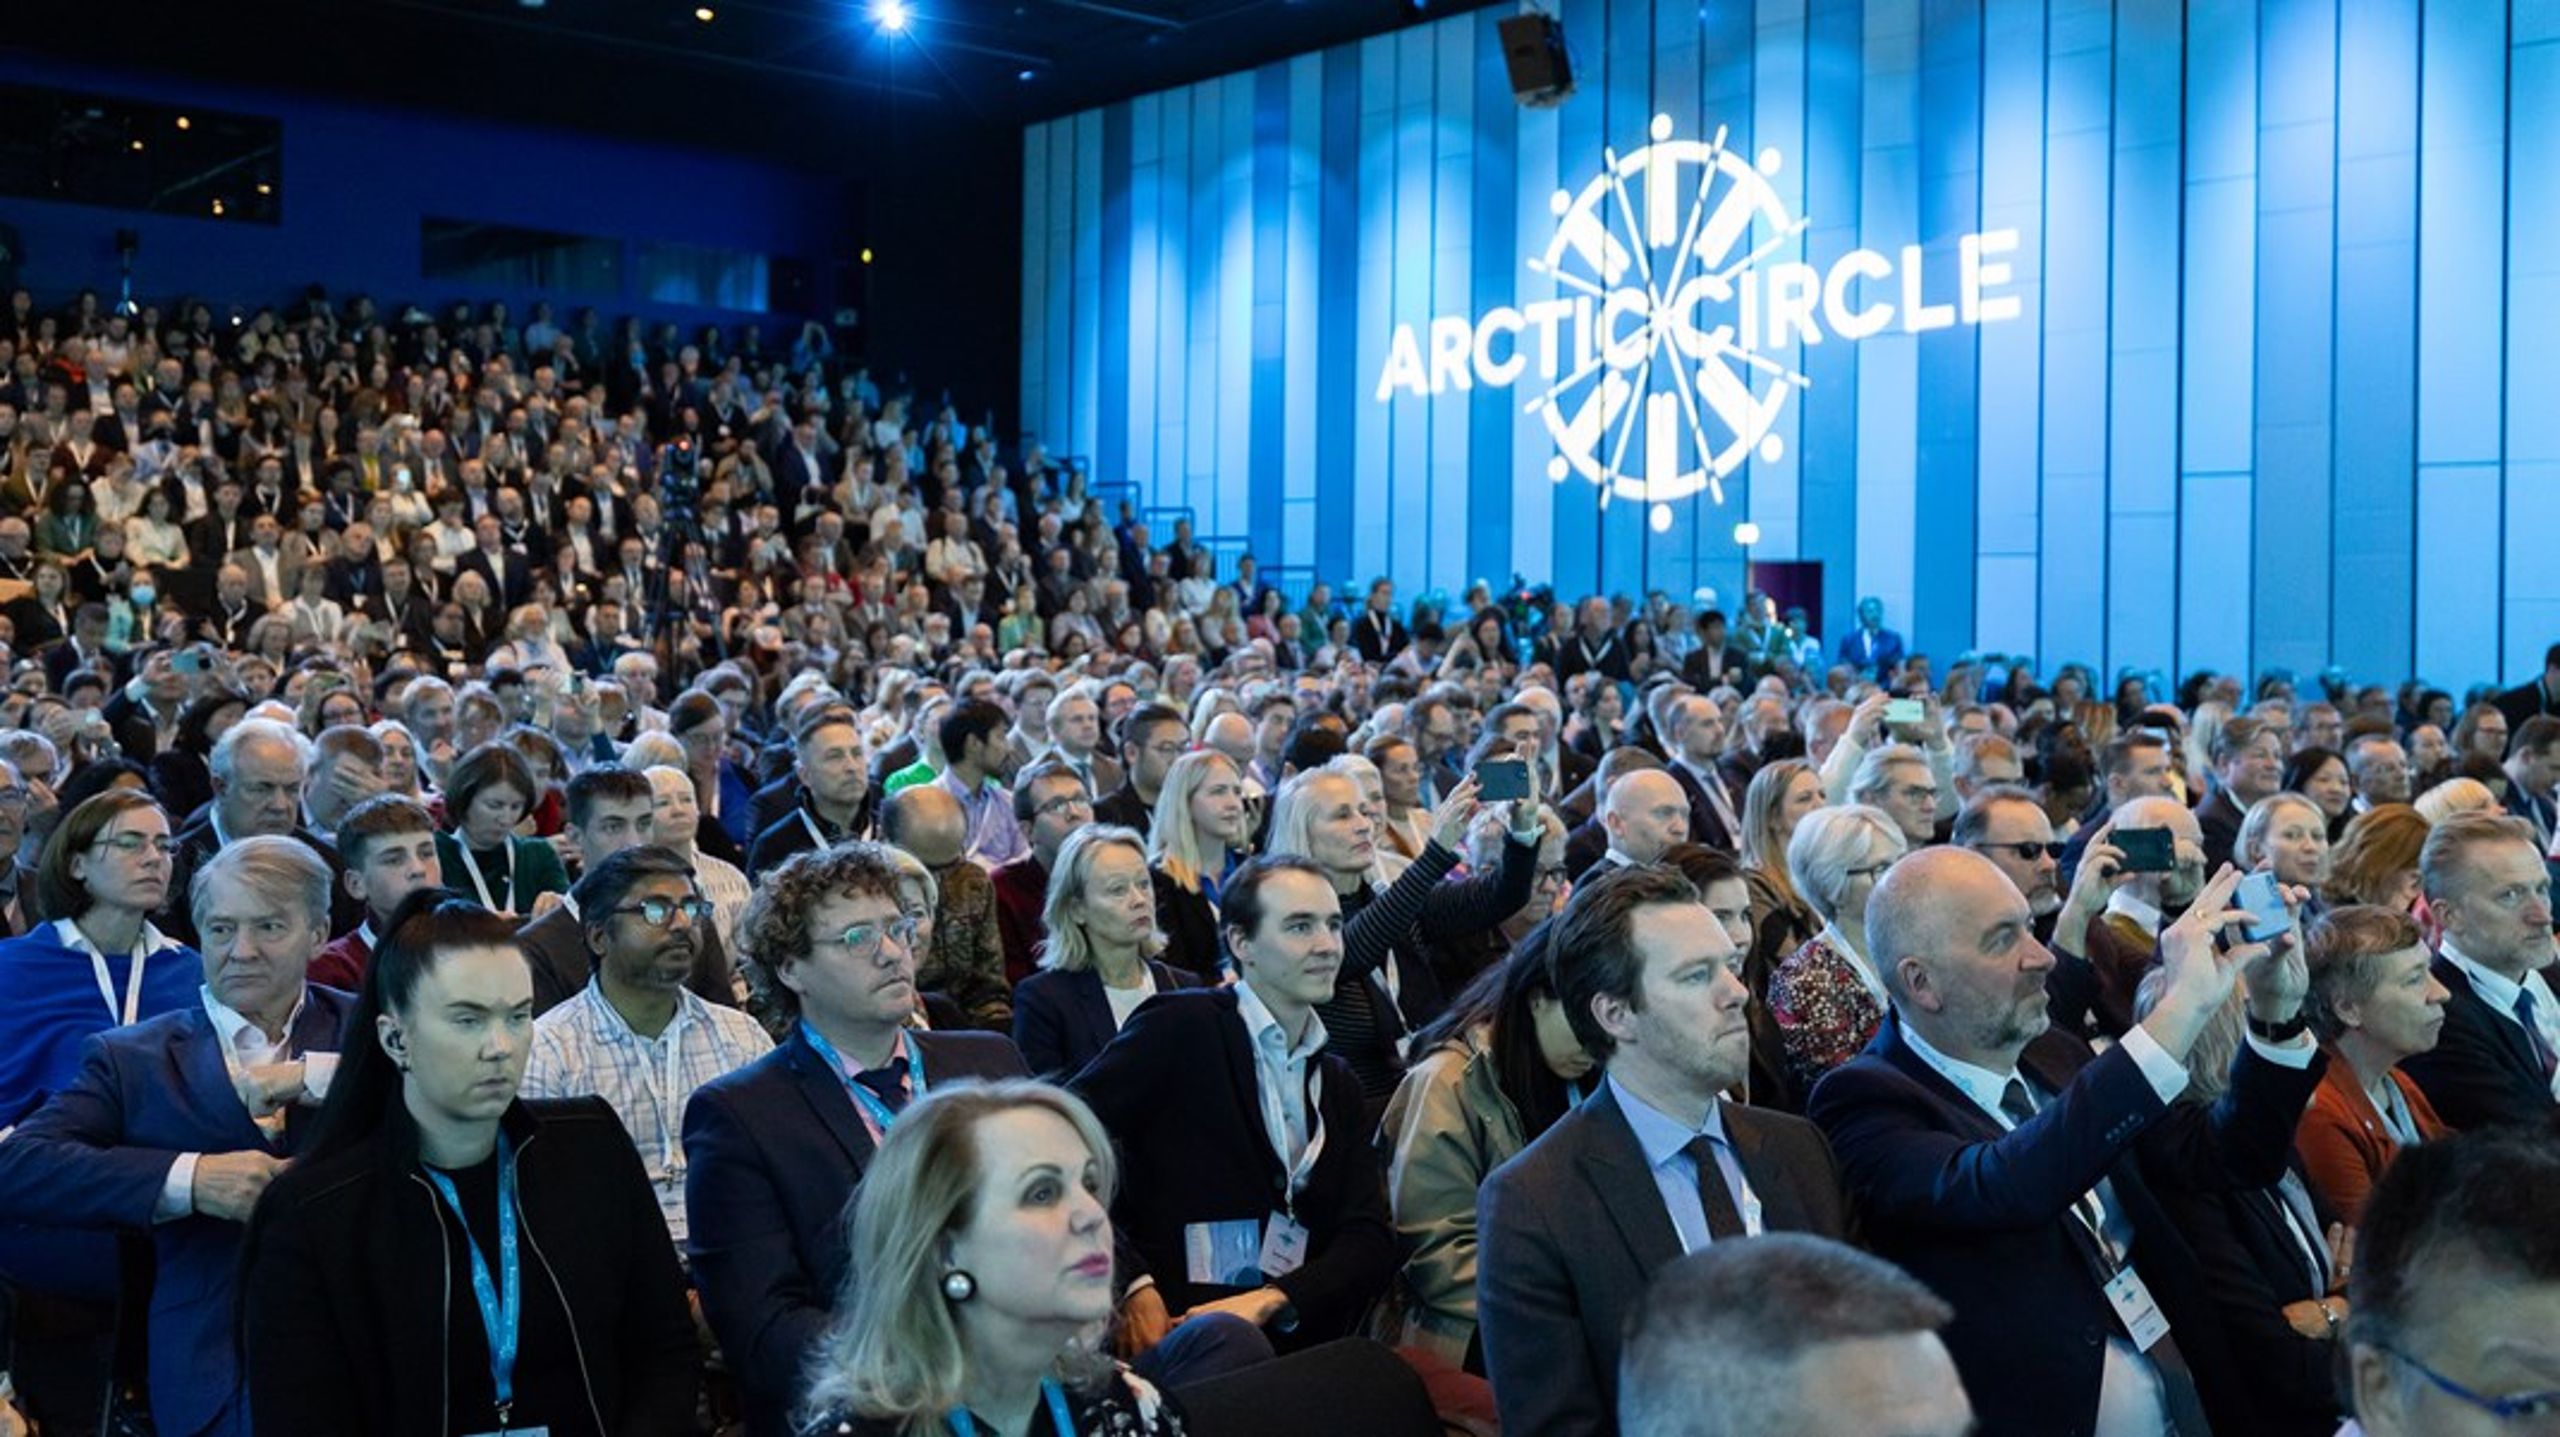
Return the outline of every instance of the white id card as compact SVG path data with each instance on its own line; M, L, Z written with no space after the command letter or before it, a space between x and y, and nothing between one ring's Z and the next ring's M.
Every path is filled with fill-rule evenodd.
M316 1106L324 1102L338 1066L340 1054L332 1052L309 1052L303 1056L305 1100L309 1105Z
M1260 1246L1258 1265L1265 1280L1285 1277L1303 1266L1307 1256L1310 1237L1307 1229L1286 1214L1274 1214L1267 1223Z
M1183 1230L1186 1278L1190 1283L1231 1287L1256 1287L1261 1284L1259 1256L1262 1248L1262 1225L1249 1218L1225 1221L1187 1224Z
M2104 1291L2120 1322L2137 1349L2147 1352L2169 1334L2170 1323L2136 1272L2127 1266L2105 1284Z

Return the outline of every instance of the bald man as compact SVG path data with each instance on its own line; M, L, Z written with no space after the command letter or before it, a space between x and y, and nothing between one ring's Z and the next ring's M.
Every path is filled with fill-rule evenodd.
M2143 1176L2165 1170L2196 1186L2241 1189L2273 1185L2284 1173L2293 1129L2325 1066L2299 1013L2309 983L2298 942L2247 943L2229 898L2241 875L2225 868L2163 936L2164 990L2146 1018L2104 1054L2048 1025L2045 985L2054 958L2035 938L2029 902L1993 863L1966 848L1928 848L1906 857L1880 880L1867 908L1867 945L1887 988L1892 1010L1872 1046L1817 1084L1807 1111L1832 1142L1873 1252L1906 1268L1956 1309L1945 1336L1987 1433L2263 1431L2243 1372L2234 1371L2199 1261ZM2250 1032L2220 1103L2171 1105L2189 1083L2188 1056L2236 991L2245 992Z
M1006 980L996 893L988 872L966 856L967 819L958 799L939 785L918 785L901 790L883 806L882 838L921 861L936 880L932 943L918 957L917 988L947 996L962 1009L971 1027L1010 1033L1012 996Z
M1609 842L1596 868L1635 867L1657 863L1665 850L1688 839L1691 809L1687 793L1666 769L1651 768L1624 775L1611 784L1602 800L1600 820Z

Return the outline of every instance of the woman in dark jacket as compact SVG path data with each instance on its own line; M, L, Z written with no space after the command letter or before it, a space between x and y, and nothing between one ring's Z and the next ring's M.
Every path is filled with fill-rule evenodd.
M1162 950L1174 965L1201 974L1214 974L1225 968L1218 935L1217 892L1226 878L1247 856L1253 824L1241 769L1224 752L1203 748L1184 755L1169 768L1152 816L1149 853L1157 928L1166 941Z
M437 889L404 901L376 948L312 1147L267 1189L250 1224L244 1259L244 1334L256 1431L272 1434L429 1434L544 1429L557 1437L691 1432L700 1352L665 1224L626 1131L599 1098L529 1104L516 1099L531 1041L532 980L510 922Z
M1342 1055L1359 1077L1371 1117L1379 1115L1402 1076L1406 1035L1437 1018L1447 1003L1424 949L1423 934L1442 941L1494 927L1518 912L1530 895L1543 829L1533 764L1527 798L1513 802L1499 866L1455 883L1442 881L1458 861L1458 846L1478 807L1476 777L1464 779L1433 812L1431 842L1394 883L1381 892L1370 880L1376 853L1375 826L1358 780L1327 768L1300 775L1283 787L1275 806L1268 853L1308 858L1326 871L1339 895L1344 923L1344 956L1333 999L1317 1009L1328 1034L1328 1050Z
M1078 829L1061 847L1049 881L1042 917L1047 936L1040 954L1041 968L1014 989L1013 1034L1027 1067L1043 1078L1062 1081L1075 1075L1118 1033L1139 1005L1158 993L1203 986L1197 973L1158 960L1164 939L1155 924L1156 899L1141 838L1131 829L1102 824Z

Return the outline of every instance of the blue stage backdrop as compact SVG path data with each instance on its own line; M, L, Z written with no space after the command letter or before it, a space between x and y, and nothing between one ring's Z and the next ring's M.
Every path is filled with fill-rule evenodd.
M1755 0L1563 0L1580 92L1556 110L1522 110L1509 93L1490 9L1039 125L1026 132L1023 388L1028 427L1152 507L1276 563L1447 588L1520 574L1567 590L1741 591L1740 521L1758 525L1750 559L1821 561L1830 629L1871 592L1925 651L1995 650L2161 671L2279 665L2455 680L2535 671L2560 605L2560 0Z

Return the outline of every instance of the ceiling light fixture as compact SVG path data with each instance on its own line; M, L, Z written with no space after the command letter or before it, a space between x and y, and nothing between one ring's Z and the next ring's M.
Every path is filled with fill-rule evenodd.
M875 21L882 31L891 34L903 33L910 18L910 11L904 0L877 0L872 12Z

